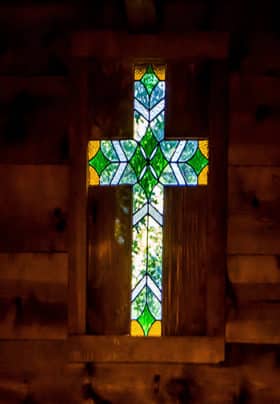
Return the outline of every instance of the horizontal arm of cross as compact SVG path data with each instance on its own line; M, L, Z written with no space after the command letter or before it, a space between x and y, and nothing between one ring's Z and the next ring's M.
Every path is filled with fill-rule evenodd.
M128 184L133 185L139 182L144 189L150 184L156 185L158 182L164 185L204 185L207 183L208 161L208 144L207 140L162 140L159 142L148 132L140 141L132 140L114 140L110 141L106 140L89 142L89 164L92 170L90 182L91 185L107 185Z

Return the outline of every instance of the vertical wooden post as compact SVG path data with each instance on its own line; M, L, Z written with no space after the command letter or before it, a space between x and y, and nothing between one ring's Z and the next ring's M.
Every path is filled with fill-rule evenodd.
M209 159L210 163L209 167L208 200L208 227L209 249L209 259L207 275L207 336L224 336L224 311L225 299L224 293L225 287L226 259L227 214L226 216L227 196L227 131L228 119L227 90L228 86L227 75L227 70L225 62L213 62L211 69L211 81L209 113Z
M76 61L74 65L72 73L73 94L72 113L72 121L70 125L70 202L69 259L69 306L68 318L69 334L83 334L86 330L86 281L87 259L87 231L86 227L87 189L87 154L88 132L88 124L87 103L88 87L87 83L88 79L86 62Z

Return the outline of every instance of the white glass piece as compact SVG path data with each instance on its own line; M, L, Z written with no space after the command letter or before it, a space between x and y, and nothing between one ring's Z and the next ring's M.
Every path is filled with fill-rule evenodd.
M127 160L126 156L121 147L119 141L114 141L112 142L114 146L118 156L121 162L127 162Z
M152 121L164 108L165 104L165 100L161 100L150 112L150 120Z
M176 150L171 159L172 162L177 162L185 146L186 142L187 141L179 141L178 145L177 146Z
M116 185L119 184L120 179L122 175L125 170L127 163L120 163L117 171L111 183L112 185Z
M160 290L153 280L149 277L151 276L147 276L147 285L151 290L156 297L160 302L162 298L162 294Z
M134 109L138 112L147 120L149 120L149 111L136 99L134 99Z
M142 278L142 279L136 286L132 291L131 300L133 301L138 295L146 285L146 276Z
M133 215L133 226L137 224L146 214L147 216L148 210L148 205L147 202L144 206Z
M185 181L183 176L182 175L180 171L177 163L171 163L171 165L173 169L175 175L180 186L181 185L185 185Z

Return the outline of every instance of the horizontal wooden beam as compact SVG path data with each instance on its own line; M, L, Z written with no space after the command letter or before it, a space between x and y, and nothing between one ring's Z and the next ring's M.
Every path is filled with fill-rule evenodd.
M152 337L148 338L142 337L116 336L74 336L69 339L69 348L70 362L86 362L90 361L99 362L143 362L196 363L218 363L224 360L224 340L221 338L197 337L160 337L162 338Z
M240 305L236 308L231 310L229 313L228 320L226 324L226 342L231 343L243 343L266 344L280 344L280 324L278 320L280 315L280 303L272 302L258 302L252 302L248 304Z
M122 33L118 33L111 31L82 31L74 34L72 40L72 55L78 57L91 57L127 59L137 60L150 58L155 59L157 58L166 60L175 59L201 59L206 58L219 59L223 59L227 57L228 47L228 33L191 33L187 34L165 33L154 35L143 35Z

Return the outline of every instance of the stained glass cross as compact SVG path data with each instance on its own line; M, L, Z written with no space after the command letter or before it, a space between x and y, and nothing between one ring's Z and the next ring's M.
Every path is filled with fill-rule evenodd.
M206 185L208 172L208 140L164 140L165 104L165 65L135 65L134 76L134 124L133 139L123 140L105 140L89 142L89 185L113 185L128 184L133 186L133 212L132 221L133 225L132 252L131 317L131 336L161 336L162 306L162 274L164 186L177 185L182 186Z

